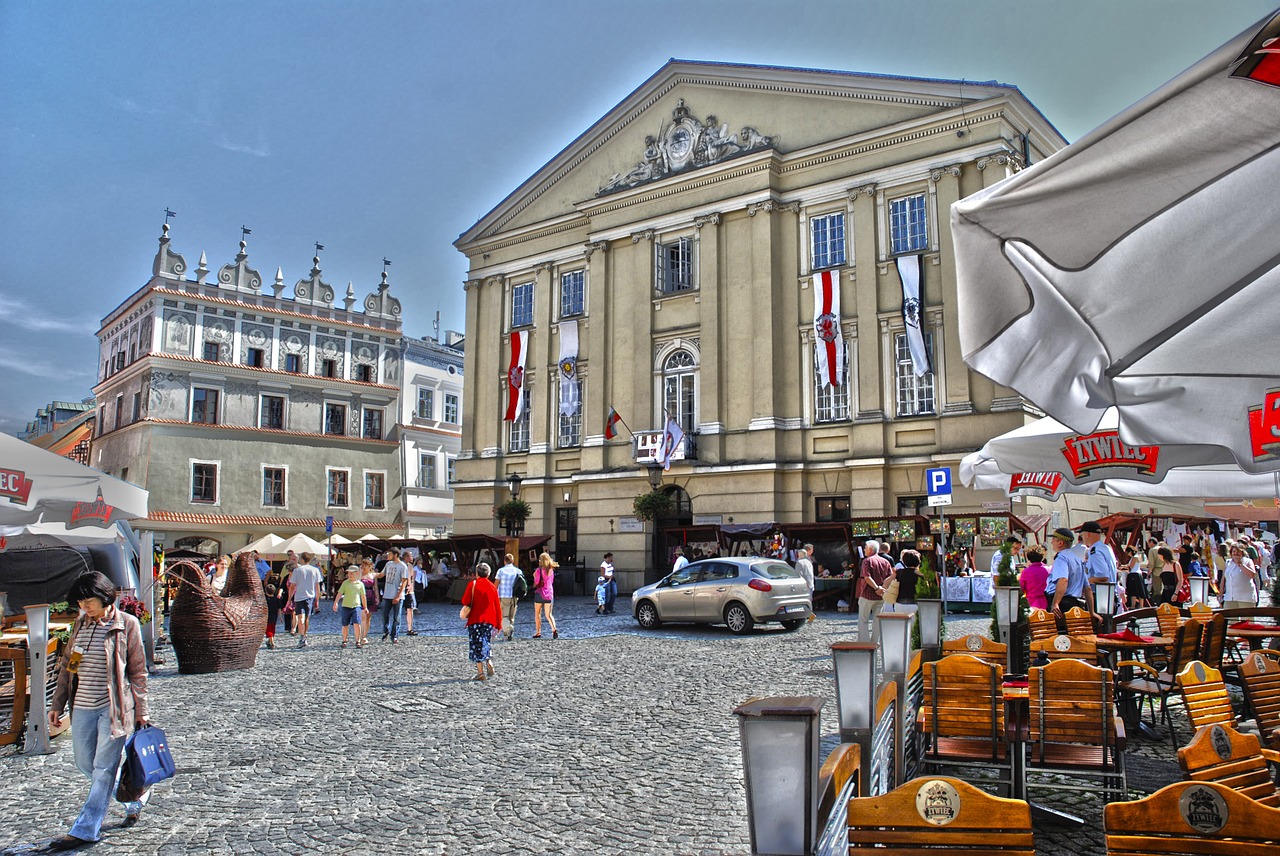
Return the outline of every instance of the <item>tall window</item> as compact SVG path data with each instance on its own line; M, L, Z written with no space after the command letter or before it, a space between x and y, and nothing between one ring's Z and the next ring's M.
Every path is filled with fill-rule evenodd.
M297 354L285 354L285 371L291 373L301 373L301 356Z
M421 454L419 462L418 487L428 489L436 489L436 456L433 454Z
M367 364L360 364L355 367L355 379L361 382L374 383L374 366Z
M921 377L916 376L911 357L907 335L899 332L895 337L897 408L897 416L912 416L936 413L934 373L930 372ZM931 365L935 365L933 356L934 352L932 333L925 333L924 338Z
M369 509L380 509L385 507L385 474L380 472L365 472L365 497L364 508Z
M345 435L346 431L346 409L345 405L337 404L325 404L324 433L335 435Z
M528 452L530 442L530 416L533 406L532 390L526 383L523 412L519 418L512 422L508 423L509 437L509 452Z
M117 396L115 404L115 427L119 428L123 426L123 394Z
M848 370L848 346L846 341L844 345L845 373L845 382L841 387L826 386L817 358L814 362L815 396L815 422L822 423L848 420L850 416L850 380L851 374ZM820 348L824 344L819 342Z
M337 375L337 364L336 360L330 358L326 358L321 361L321 375L328 378L335 378Z
M349 472L345 470L331 469L327 471L327 505L331 507L349 507Z
M668 356L663 366L664 407L667 415L674 418L687 435L693 433L696 423L695 409L697 368L694 358L688 351L680 349Z
M686 236L667 243L655 243L656 256L655 265L657 281L655 286L660 293L668 294L689 290L694 287L693 272L693 240Z
M812 244L812 267L815 271L845 264L845 231L844 212L813 218L811 222Z
M259 423L261 428L277 430L284 430L284 416L285 400L283 396L271 395L261 395L260 400L260 416Z
M511 324L512 328L533 325L534 283L531 281L514 285L512 289L512 299Z
M191 492L191 501L202 503L217 503L218 464L214 463L192 463Z
M215 342L205 342L203 346L203 356L204 360L214 362L219 361L219 344Z
M192 400L191 423L218 424L219 390L195 387L192 391Z
M558 433L558 448L573 448L581 445L582 414L582 407L578 408L575 414L568 416L560 413L557 405ZM562 378L559 383L567 382Z
M455 469L456 459L451 457L446 459L446 487L451 488L455 480Z
M246 356L246 364L253 367L264 367L265 353L263 349L259 348L248 348Z
M893 254L922 251L927 248L927 228L925 194L919 194L889 201L890 217L891 250Z
M816 522L839 522L851 520L850 508L850 499L846 496L815 497L816 512L815 517Z
M282 507L286 505L286 469L279 467L263 467L263 506Z
M363 427L362 436L367 439L383 439L383 411L380 409L366 408L363 412Z
M133 394L132 407L132 417L131 421L136 422L140 420L141 416L142 400L142 396L141 392L136 392Z
M455 394L446 393L444 397L444 417L443 421L450 424L459 424L459 397Z
M416 417L429 420L434 418L434 390L422 387L417 387L417 398Z
M584 311L584 302L585 292L584 287L585 271L580 270L562 274L560 284L560 317L566 318L583 315Z

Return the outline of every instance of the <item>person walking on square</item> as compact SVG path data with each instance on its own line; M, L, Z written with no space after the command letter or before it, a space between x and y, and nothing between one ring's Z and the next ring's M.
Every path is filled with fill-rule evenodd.
M410 568L411 577L408 583L406 594L406 635L411 636L419 635L414 628L414 620L417 610L417 587L422 586L424 598L427 584L423 558L420 553L414 560Z
M1113 600L1122 594L1119 584L1119 572L1114 554L1105 540L1105 534L1101 525L1096 521L1091 520L1084 523L1080 528L1080 539L1087 548L1087 557L1085 562L1087 579L1090 587L1109 582L1113 587ZM1120 610L1118 601L1117 606L1113 606L1109 614L1114 614ZM1097 592L1094 590L1094 599L1097 603Z
M875 540L868 540L864 545L864 557L859 567L858 592L858 631L859 641L876 641L875 630L875 618L883 609L883 594L894 572L888 561L879 555L880 543Z
M1169 603L1175 604L1184 579L1183 569L1177 561L1171 548L1163 546L1157 549L1157 553L1163 562L1160 573L1161 589L1157 604Z
M505 556L506 563L496 573L502 620L501 625L505 639L509 641L513 638L515 622L519 599L527 589L527 584L521 570L516 566L514 556L508 552Z
M491 567L486 563L482 561L476 565L477 578L470 583L463 594L461 616L466 622L469 646L469 659L476 665L477 673L472 680L483 681L496 673L492 663L492 639L496 628L501 626L502 618L498 591L490 580Z
M384 565L380 575L383 579L382 600L382 612L383 630L382 637L384 641L390 636L391 643L396 645L399 630L400 608L405 596L405 590L409 582L409 570L399 558L399 551L394 548L388 551L388 560Z
M613 553L604 554L601 566L601 575L605 580L607 587L605 602L603 608L603 614L613 614L617 593L617 586L615 578L615 568L613 560Z
M280 614L286 602L287 593L281 590L277 583L273 582L267 584L265 590L265 596L267 607L267 623L265 635L266 648L275 649L275 634Z
M604 614L606 601L608 596L608 584L603 576L597 577L597 584L595 588L595 596L597 604L596 611L597 614Z
M1022 570L1019 579L1020 585L1030 608L1048 611L1050 607L1046 595L1046 587L1050 569L1043 563L1046 556L1045 550L1041 545L1033 544L1025 550L1028 563Z
M673 565L673 572L678 572L689 564L689 560L684 554L683 547L677 546L674 550L675 559Z
M380 608L380 598L378 592L378 581L372 558L363 558L360 565L360 575L362 584L365 588L367 609L362 613L360 644L363 646L368 644L368 638L371 627L372 614Z
M74 580L66 598L81 610L62 655L60 672L48 714L49 725L61 728L63 712L70 702L73 751L76 766L91 781L88 796L69 833L50 842L49 850L66 851L88 846L98 840L117 784L118 769L128 733L148 725L148 678L139 620L115 607L116 585L102 573L88 572ZM148 801L149 792L138 801L125 803L124 828L138 823L143 805Z
M309 621L311 614L319 609L322 575L319 569L311 564L312 557L310 553L304 552L300 556L302 563L295 568L289 579L289 590L294 612L294 627L300 637L298 648L306 647L308 643Z
M353 643L360 648L362 644L361 629L362 615L367 608L365 587L359 579L360 568L352 564L346 571L347 579L342 583L335 594L333 608L334 612L340 612L340 618L342 638L341 647L346 648L348 644L348 632L350 628Z
M534 614L535 632L532 638L541 638L542 619L544 614L552 630L553 639L558 638L558 629L553 614L554 592L554 571L559 565L544 551L539 557L538 567L534 571Z
M1243 548L1238 544L1232 544L1230 548L1230 557L1223 574L1223 607L1228 609L1253 607L1257 605L1258 599L1257 579L1258 575L1256 566L1246 555Z

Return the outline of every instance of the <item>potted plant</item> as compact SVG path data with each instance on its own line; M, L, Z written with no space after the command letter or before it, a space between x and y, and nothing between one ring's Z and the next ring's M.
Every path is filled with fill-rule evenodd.
M674 508L674 502L668 494L656 490L636 496L633 502L633 512L638 519L648 521L664 517L670 516Z
M494 508L494 516L502 526L513 529L522 529L525 522L531 513L531 506L522 499L512 498Z

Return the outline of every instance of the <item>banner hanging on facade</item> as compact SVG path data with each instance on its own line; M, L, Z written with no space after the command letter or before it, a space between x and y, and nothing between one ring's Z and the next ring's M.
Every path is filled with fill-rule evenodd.
M840 322L840 284L838 271L824 271L813 275L814 305L815 359L819 375L822 379L824 387L839 387L844 384L845 366L845 352Z
M903 289L903 318L911 357L915 374L920 378L931 371L930 359L921 326L923 306L920 297L921 255L911 255L897 257L896 263Z
M514 331L510 334L511 350L511 358L507 375L508 399L505 421L517 421L524 413L525 367L529 331Z
M576 415L580 408L580 384L577 368L579 341L577 320L561 321L559 327L560 349L559 365L560 379L559 413L563 416L570 417Z

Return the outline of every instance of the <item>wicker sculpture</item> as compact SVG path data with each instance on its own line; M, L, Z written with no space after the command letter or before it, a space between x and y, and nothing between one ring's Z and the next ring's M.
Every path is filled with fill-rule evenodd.
M223 596L215 595L201 568L188 561L177 562L168 572L178 578L178 592L171 605L169 634L181 674L198 674L252 668L265 633L267 612L263 589L252 558L249 554L239 554L227 576Z

